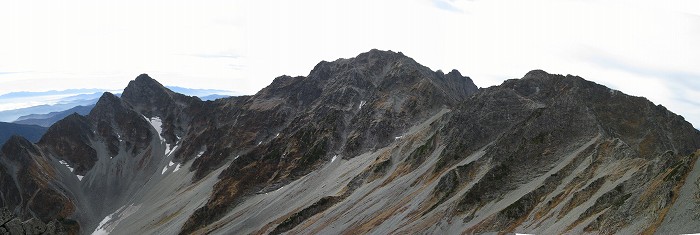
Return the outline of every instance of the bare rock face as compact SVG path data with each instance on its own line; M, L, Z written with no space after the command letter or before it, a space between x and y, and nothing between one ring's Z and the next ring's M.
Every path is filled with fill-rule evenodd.
M48 151L56 155L61 159L65 161L74 168L76 174L84 175L94 166L98 159L96 150L89 144L91 139L94 138L94 132L92 132L89 122L86 117L76 114L72 114L51 126L45 135L41 139L38 144L45 147Z
M205 135L193 136L194 142L207 143L203 146L194 146L180 156L194 156L196 150L206 147L207 151L192 163L198 175L204 175L217 167L225 159L240 155L220 176L221 180L214 187L214 193L209 203L197 211L186 223L183 233L191 232L205 224L216 220L245 196L278 188L313 171L333 157L349 158L366 151L384 147L398 138L413 125L444 109L455 106L477 90L472 81L455 71L447 75L440 72L434 72L402 54L389 51L373 50L353 58L319 63L307 77L278 77L270 85L251 97L227 101L212 113L201 115L210 121L195 119L194 123L219 123L214 127L206 127ZM224 134L230 137L225 139L196 140Z
M56 181L58 180L56 169L51 166L49 158L35 145L21 137L13 136L2 148L0 152L0 178L0 182L3 182L3 189L2 201L5 206L14 208L17 207L16 211L20 211L20 215L33 215L42 220L49 220L67 216L74 212L75 207L68 195L62 192L60 183Z

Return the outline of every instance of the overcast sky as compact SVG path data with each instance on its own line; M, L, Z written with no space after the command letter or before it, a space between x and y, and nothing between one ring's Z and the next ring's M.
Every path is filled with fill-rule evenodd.
M541 69L553 73L577 75L636 96L643 96L682 115L700 127L700 1L595 1L573 0L542 1L528 0L509 1L497 0L365 0L343 1L315 0L188 1L180 0L156 1L113 1L101 0L79 1L21 1L7 0L0 3L0 94L16 91L36 91L87 88L121 89L140 73L147 73L164 84L194 88L227 89L243 94L253 94L280 75L306 75L319 61L353 57L372 48L400 51L434 70L457 69L474 80L478 87L499 85L505 79L521 77L530 70Z

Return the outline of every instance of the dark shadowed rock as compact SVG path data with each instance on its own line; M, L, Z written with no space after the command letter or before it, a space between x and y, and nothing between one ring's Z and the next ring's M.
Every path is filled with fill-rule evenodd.
M47 132L38 143L49 151L59 157L59 159L64 160L70 164L75 170L76 174L84 175L93 167L97 160L97 155L96 151L90 143L94 136L91 125L86 117L76 114L72 114L51 126Z
M0 208L0 226L4 225L6 222L10 221L13 217L12 213L7 209L7 208L4 207Z

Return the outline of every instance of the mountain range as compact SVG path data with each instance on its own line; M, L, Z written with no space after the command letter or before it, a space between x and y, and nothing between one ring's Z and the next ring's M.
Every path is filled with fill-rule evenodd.
M76 113L83 115L87 115L103 93L104 92L89 93L84 92L92 92L100 89L68 89L70 90L39 92L16 92L0 95L0 101L12 103L21 101L22 102L48 102L44 104L22 108L5 110L0 111L0 121L5 121L20 124L35 125L47 127L71 114ZM166 87L180 93L199 97L203 100L214 100L229 97L233 92L224 90L206 89L195 89L171 86ZM46 101L47 97L53 99L53 101ZM25 137L32 139L29 135ZM116 94L118 97L122 94Z
M129 83L120 97L105 92L87 115L71 114L51 126L36 144L15 135L0 150L0 205L24 220L33 219L60 225L77 234L120 234L386 234L427 233L431 234L532 233L540 234L619 233L671 234L699 232L700 204L700 161L700 132L680 116L641 97L633 97L576 76L551 74L535 69L522 78L508 80L497 86L480 88L458 71L433 71L400 52L372 50L352 58L318 63L307 76L281 76L253 96L238 96L208 101L177 93L143 73Z
M4 144L8 139L14 135L22 136L24 138L28 139L29 141L36 142L40 139L47 129L46 127L35 125L10 123L0 122L0 144Z

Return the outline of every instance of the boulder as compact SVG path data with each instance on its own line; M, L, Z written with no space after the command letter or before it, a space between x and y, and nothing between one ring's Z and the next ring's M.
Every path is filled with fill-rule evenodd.
M38 235L44 233L46 229L46 224L39 220L40 219L33 218L28 220L23 223L25 234L30 235Z
M21 222L18 218L15 218L11 220L4 225L10 235L23 235L24 233L24 229Z
M12 213L6 208L0 208L0 226L4 225L6 222L10 221L13 217Z

